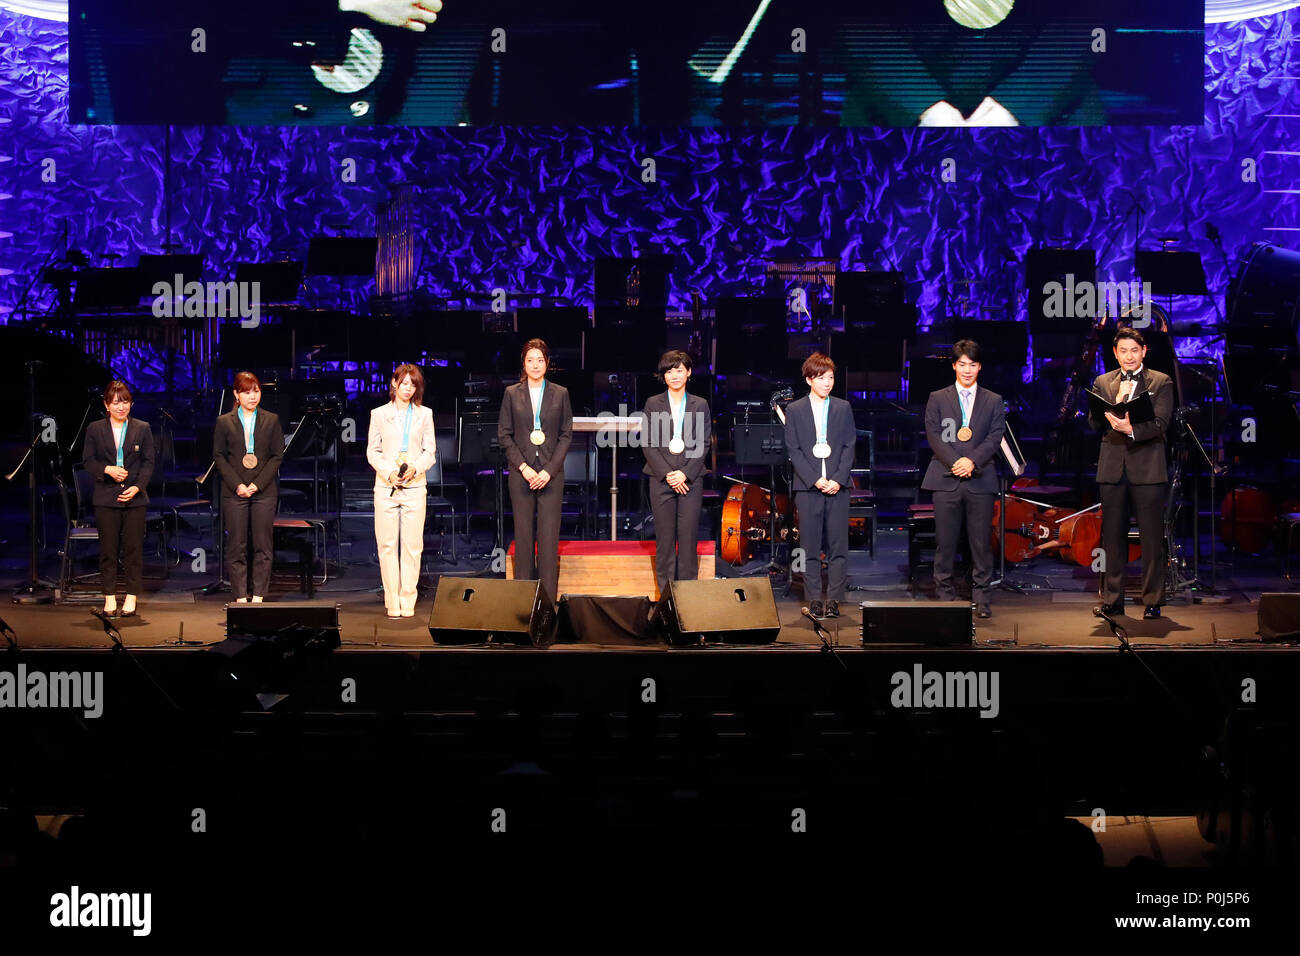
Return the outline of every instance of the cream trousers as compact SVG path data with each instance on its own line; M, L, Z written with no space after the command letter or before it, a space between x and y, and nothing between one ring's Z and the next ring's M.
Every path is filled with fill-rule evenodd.
M390 495L391 488L379 485L375 489L374 502L376 541L386 608L391 612L412 611L416 604L423 546L427 495L426 486L421 481L417 486L398 489Z

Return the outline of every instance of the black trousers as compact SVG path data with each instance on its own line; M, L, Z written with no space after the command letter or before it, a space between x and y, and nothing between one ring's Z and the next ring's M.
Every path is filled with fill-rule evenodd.
M666 593L671 580L695 580L698 575L698 550L699 526L703 497L703 483L699 480L690 483L690 490L684 495L676 493L664 479L649 477L649 493L656 534L656 575L661 596Z
M816 490L795 492L795 502L798 510L799 546L805 551L804 600L825 600L844 601L847 584L847 569L849 545L849 521L850 493L846 487L832 497ZM828 579L826 590L822 589L820 555L824 549L827 557ZM813 585L809 585L811 573Z
M124 574L125 594L139 595L142 590L143 544L146 522L146 509L142 506L132 507L96 507L95 512L98 537L102 595L115 595L117 590L119 555Z
M1141 584L1143 605L1158 606L1164 603L1165 585L1164 511L1168 487L1167 483L1151 484L1131 484L1125 474L1117 484L1099 484L1102 507L1102 542L1106 561L1101 590L1101 600L1107 604L1122 603L1128 555L1128 532L1131 515L1136 514L1140 537L1142 568Z
M251 596L266 596L269 590L272 566L274 525L278 502L278 494L269 494L260 491L250 498L222 495L222 516L227 534L228 566L232 592L236 599ZM250 529L253 554L250 585L250 565L248 557Z
M936 526L936 551L934 559L934 582L939 600L954 600L956 595L952 578L954 561L959 544L964 519L972 561L972 599L976 604L989 603L991 592L989 585L993 574L992 521L997 495L974 491L967 482L961 482L956 489L949 491L934 491L932 496Z
M519 471L512 471L509 476L508 485L513 517L515 544L514 577L518 580L541 580L551 601L558 601L558 550L563 494L563 475L554 476L540 492L532 491Z

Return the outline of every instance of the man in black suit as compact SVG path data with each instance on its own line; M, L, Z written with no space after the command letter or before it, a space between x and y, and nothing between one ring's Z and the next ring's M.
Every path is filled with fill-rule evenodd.
M819 594L822 599L811 599L809 609L814 617L838 618L840 601L844 600L847 583L850 490L857 432L850 403L830 395L835 379L835 362L818 351L805 360L801 371L809 388L809 395L791 403L785 410L785 440L794 471L792 486L797 507L801 549L817 584L809 588L809 570L804 571L805 600ZM821 589L820 559L824 544L828 567L828 589Z
M938 600L956 600L952 574L964 516L973 565L973 600L982 619L991 617L989 585L993 566L991 530L998 485L994 463L1006 427L1002 396L976 384L981 367L979 344L967 338L954 344L951 354L955 384L931 393L925 411L926 436L933 455L921 487L933 493L937 543L933 571Z
M1164 513L1167 491L1166 432L1173 412L1174 388L1169 376L1144 366L1147 349L1139 331L1122 327L1115 336L1114 351L1120 367L1097 377L1092 389L1112 404L1150 392L1154 410L1153 421L1131 424L1128 415L1118 418L1108 410L1103 418L1089 413L1089 424L1102 435L1097 474L1102 505L1102 538L1105 560L1101 595L1103 612L1122 615L1124 604L1124 579L1127 562L1130 504L1138 522L1142 559L1142 596L1147 620L1160 617L1165 595Z

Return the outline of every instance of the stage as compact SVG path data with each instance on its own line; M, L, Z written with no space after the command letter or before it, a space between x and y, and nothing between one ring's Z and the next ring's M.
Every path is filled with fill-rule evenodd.
M976 620L973 647L979 650L1032 649L1114 649L1116 641L1105 624L1092 616L1095 595L1076 591L1027 594L998 594L990 620ZM1132 643L1150 648L1220 650L1247 649L1258 645L1256 608L1248 593L1237 592L1231 604L1176 603L1166 606L1162 620L1143 621L1140 606L1130 606L1123 622ZM183 648L178 639L210 645L225 638L225 597L169 592L160 600L143 599L137 616L114 620L127 647L144 649ZM431 599L423 597L413 618L388 619L380 596L366 592L317 593L314 602L338 603L342 651L398 649L443 654L457 649L432 643L428 630ZM108 649L111 645L90 609L101 606L97 600L94 604L10 605L2 615L21 636L22 647L33 649ZM776 593L781 632L771 645L728 648L753 654L819 651L822 645L810 622L800 614L801 601ZM822 621L844 651L861 648L861 614L857 600L909 599L902 590L894 593L851 591L839 618ZM532 648L502 648L521 652L568 654L579 652L625 653L692 652L657 642L603 644L581 641L555 644L540 651ZM899 635L899 644L910 645L913 635ZM305 600L305 595L286 594L281 599Z

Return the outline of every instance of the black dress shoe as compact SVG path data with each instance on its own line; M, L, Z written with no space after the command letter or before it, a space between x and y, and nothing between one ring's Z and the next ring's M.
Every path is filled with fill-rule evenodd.
M825 617L825 609L822 601L816 600L810 603L809 610L813 618L820 620Z
M831 600L825 603L824 610L824 616L827 618L838 618L840 614L838 601Z
M1104 613L1111 616L1120 616L1124 615L1124 606L1122 602L1107 604L1102 604L1099 609Z
M1148 620L1161 619L1161 611L1160 606L1156 605L1151 606L1147 606L1144 611L1143 617Z
M988 602L978 604L977 614L980 619L987 619L991 618L991 608Z

